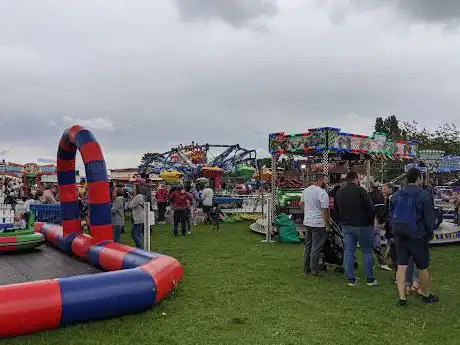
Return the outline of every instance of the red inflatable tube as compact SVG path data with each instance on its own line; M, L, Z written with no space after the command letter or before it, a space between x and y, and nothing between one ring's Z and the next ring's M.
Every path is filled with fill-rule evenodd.
M121 244L105 241L95 244L95 240L87 235L70 234L65 237L71 242L72 253L83 259L88 259L90 251L97 254L98 266L110 271L97 274L0 286L0 337L14 336L37 332L48 329L53 329L73 323L95 320L145 310L152 307L170 294L177 286L183 275L183 268L175 258L155 253L150 253ZM62 238L62 228L53 224L35 223L35 231L43 233L54 245L57 238ZM128 261L132 268L122 269ZM119 302L125 298L130 299L124 303ZM92 296L91 302L88 301L88 293ZM144 263L135 268L136 263Z
M155 282L157 290L156 297L156 301L157 303L168 296L172 291L174 291L183 276L183 269L180 264L177 260L171 257L167 256L161 256L156 259L140 267L151 275Z
M0 337L13 336L36 332L47 329L53 329L58 327L61 319L61 308L60 287L57 280L45 280L29 283L0 286Z
M92 237L85 234L80 234L76 236L71 245L71 249L72 253L81 259L86 260L87 260L88 252L90 248L94 245L96 241Z

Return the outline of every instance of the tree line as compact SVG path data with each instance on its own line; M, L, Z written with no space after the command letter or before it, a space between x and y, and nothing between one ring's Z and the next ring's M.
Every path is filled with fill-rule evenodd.
M377 117L375 123L375 132L387 133L388 137L394 140L415 140L419 141L419 150L423 150L427 149L444 151L447 154L456 155L460 155L460 130L453 124L445 123L434 129L428 129L416 121L408 122L401 121L394 115L390 115L385 118L381 117Z

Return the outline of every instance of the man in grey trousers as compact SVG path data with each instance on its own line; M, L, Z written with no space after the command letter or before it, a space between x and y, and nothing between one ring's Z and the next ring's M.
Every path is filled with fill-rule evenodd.
M329 198L325 189L328 177L322 173L316 174L314 184L304 190L301 197L300 206L304 208L304 219L303 223L305 227L304 271L308 275L318 276L320 271L319 262L321 258L324 245L327 239L327 230L330 224L329 217Z

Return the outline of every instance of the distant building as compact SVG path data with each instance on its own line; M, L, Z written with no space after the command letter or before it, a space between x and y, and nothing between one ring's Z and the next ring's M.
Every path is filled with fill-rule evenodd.
M24 182L32 185L41 182L53 183L57 183L56 165L52 164L41 165L34 163L18 164L20 163L8 162L3 159L0 163L0 174L16 177L22 178ZM79 172L77 169L76 174L77 184L80 180L79 176Z
M127 168L123 169L110 169L110 174L109 176L110 180L121 182L128 182L134 178L135 176L139 174L139 172L137 168Z

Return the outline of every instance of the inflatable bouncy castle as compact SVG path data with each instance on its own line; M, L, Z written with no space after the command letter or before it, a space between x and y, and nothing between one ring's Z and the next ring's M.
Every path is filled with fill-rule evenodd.
M56 277L40 280L32 279L41 271L47 270L53 263L45 260L32 262L33 274L27 275L14 272L23 282L4 285L8 277L1 274L3 270L9 271L16 261L21 259L16 256L6 257L12 265L0 267L0 337L21 335L65 326L76 323L109 318L146 310L157 304L174 290L183 275L183 270L180 264L175 258L130 247L112 241L111 209L106 167L100 146L91 132L85 128L75 125L64 132L59 144L57 159L57 170L62 216L62 226L43 223L35 223L35 231L43 235L50 246L58 247L61 257L52 256L57 260L62 260L58 265L61 271L72 262L81 266L83 261L94 267L94 273L74 276ZM81 154L86 172L91 235L82 234L75 171L75 157L78 149ZM76 257L81 260L69 258L65 254Z

